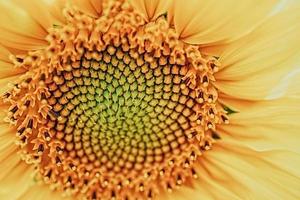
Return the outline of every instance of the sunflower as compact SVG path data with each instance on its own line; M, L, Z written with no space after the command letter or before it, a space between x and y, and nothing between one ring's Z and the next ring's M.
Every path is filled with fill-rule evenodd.
M234 0L176 0L172 1L158 0L51 0L14 0L0 2L1 13L0 18L0 91L2 95L0 115L0 199L14 200L65 199L84 199L95 200L117 199L121 200L146 199L300 199L300 152L299 143L300 109L299 74L300 20L299 5L295 2L284 5L277 0L245 0L241 2Z

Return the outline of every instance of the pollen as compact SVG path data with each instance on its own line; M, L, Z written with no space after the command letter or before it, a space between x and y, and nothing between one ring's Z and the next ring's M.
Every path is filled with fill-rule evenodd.
M194 180L197 176L196 164L197 158L211 148L215 140L215 131L217 124L229 122L226 112L218 101L218 92L214 85L214 74L218 69L219 64L217 58L202 54L198 46L188 45L179 40L174 29L163 16L152 22L147 22L126 3L121 4L117 2L104 9L107 14L96 19L81 12L74 7L69 7L64 10L66 25L52 28L47 36L48 48L30 52L24 57L13 56L15 66L27 69L27 73L21 76L7 93L3 97L5 101L11 104L7 117L8 121L17 128L16 134L22 157L27 163L35 166L37 179L50 185L57 190L82 199L154 199L157 194L173 190Z

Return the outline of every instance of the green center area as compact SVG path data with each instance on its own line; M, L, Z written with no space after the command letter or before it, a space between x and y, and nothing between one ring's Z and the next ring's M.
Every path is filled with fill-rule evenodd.
M133 168L139 170L144 166L150 166L155 163L159 163L170 157L175 152L179 153L183 149L187 139L185 131L190 129L193 122L193 107L197 104L193 93L186 87L182 80L183 75L179 66L167 64L161 65L156 61L149 63L145 61L139 63L127 53L123 53L123 56L110 55L106 52L101 55L103 59L84 58L78 63L71 63L72 68L67 70L57 72L49 86L51 94L48 100L57 118L53 122L53 129L61 134L57 136L66 143L65 147L67 155L79 163L91 163L95 166L108 170L126 173Z

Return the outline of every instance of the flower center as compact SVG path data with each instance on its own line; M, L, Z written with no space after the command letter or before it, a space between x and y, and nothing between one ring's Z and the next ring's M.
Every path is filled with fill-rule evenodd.
M157 65L151 70L150 63L145 62L139 67L135 59L130 57L127 53L110 46L103 53L93 52L94 55L98 55L98 61L88 57L92 54L87 52L80 63L76 62L70 71L61 71L55 74L53 80L47 84L51 94L48 99L49 104L53 109L53 118L49 123L53 131L59 134L59 139L64 140L67 154L79 163L89 163L97 167L102 166L103 170L112 172L112 176L116 176L114 172L126 175L133 169L139 171L171 157L174 151L180 153L180 144L186 144L184 135L196 121L192 116L197 108L197 101L183 82L178 66L168 64L161 66Z
M86 197L90 199L110 198L133 199L146 197L150 199L164 189L171 191L175 187L197 177L195 162L202 152L210 148L216 124L228 122L225 112L217 100L217 91L211 83L218 64L215 58L202 55L198 47L180 42L173 28L169 26L166 20L163 16L148 24L126 4L116 3L107 10L108 14L97 19L88 16L73 8L65 9L65 15L68 22L65 26L51 29L48 37L49 45L46 49L31 52L24 58L15 58L15 66L28 69L27 73L21 77L12 90L5 94L5 100L11 103L8 116L11 123L16 124L19 143L24 159L36 166L38 178L69 194Z

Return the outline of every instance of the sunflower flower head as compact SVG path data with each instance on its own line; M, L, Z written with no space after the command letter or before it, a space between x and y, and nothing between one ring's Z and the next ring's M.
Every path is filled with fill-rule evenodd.
M26 54L11 47L10 63L18 70L22 70L3 95L3 104L7 110L5 121L14 131L18 155L22 162L31 167L35 184L48 185L48 187L65 196L77 199L120 199L124 200L139 199L156 199L181 187L188 188L197 187L197 182L203 174L217 174L221 179L227 175L215 171L220 163L212 161L214 154L210 158L208 151L214 149L225 151L236 146L228 138L229 117L237 113L231 106L236 107L242 110L255 103L249 101L261 100L266 91L259 90L257 96L246 89L241 93L240 104L233 98L237 90L226 78L233 76L228 66L234 66L238 61L229 58L231 53L246 43L235 35L222 35L215 33L217 40L213 41L203 33L193 27L193 19L184 27L184 16L180 21L175 13L178 8L168 1L95 1L91 0L86 2L70 1L63 5L57 19L44 24L46 32L42 46L26 49ZM238 78L231 78L235 81L246 78L247 74L239 75L247 66L247 55L254 52L251 48L246 53L240 52L245 61L235 72ZM222 41L227 41L217 48L221 51L228 49L224 54L216 53L216 46ZM236 31L241 35L250 34L242 28ZM278 77L285 75L286 70L278 71ZM249 156L248 150L243 149L241 154ZM225 145L218 144L224 135ZM229 36L233 37L232 41L238 41L230 44ZM256 69L247 69L250 75ZM234 188L234 195L241 196ZM216 186L210 180L206 184ZM247 41L255 37L249 35ZM233 128L236 120L233 116ZM258 70L264 70L264 65ZM240 135L241 140L246 139ZM205 40L206 44L200 45ZM250 57L250 61L256 60Z
M68 193L83 195L89 199L96 199L101 196L108 199L121 197L126 199L144 197L152 198L163 189L170 190L198 176L192 164L202 152L210 148L213 142L212 134L217 124L228 122L226 113L218 101L218 93L212 83L219 64L216 58L203 55L197 46L186 44L179 40L174 28L170 27L164 15L159 16L153 21L147 22L127 3L116 2L107 10L107 14L95 19L73 7L65 8L64 13L67 23L63 26L53 26L47 35L48 46L44 49L29 52L25 57L12 57L16 67L31 69L23 75L10 91L5 94L5 100L11 104L8 115L8 121L17 127L17 135L22 154L28 163L35 164L38 178Z

